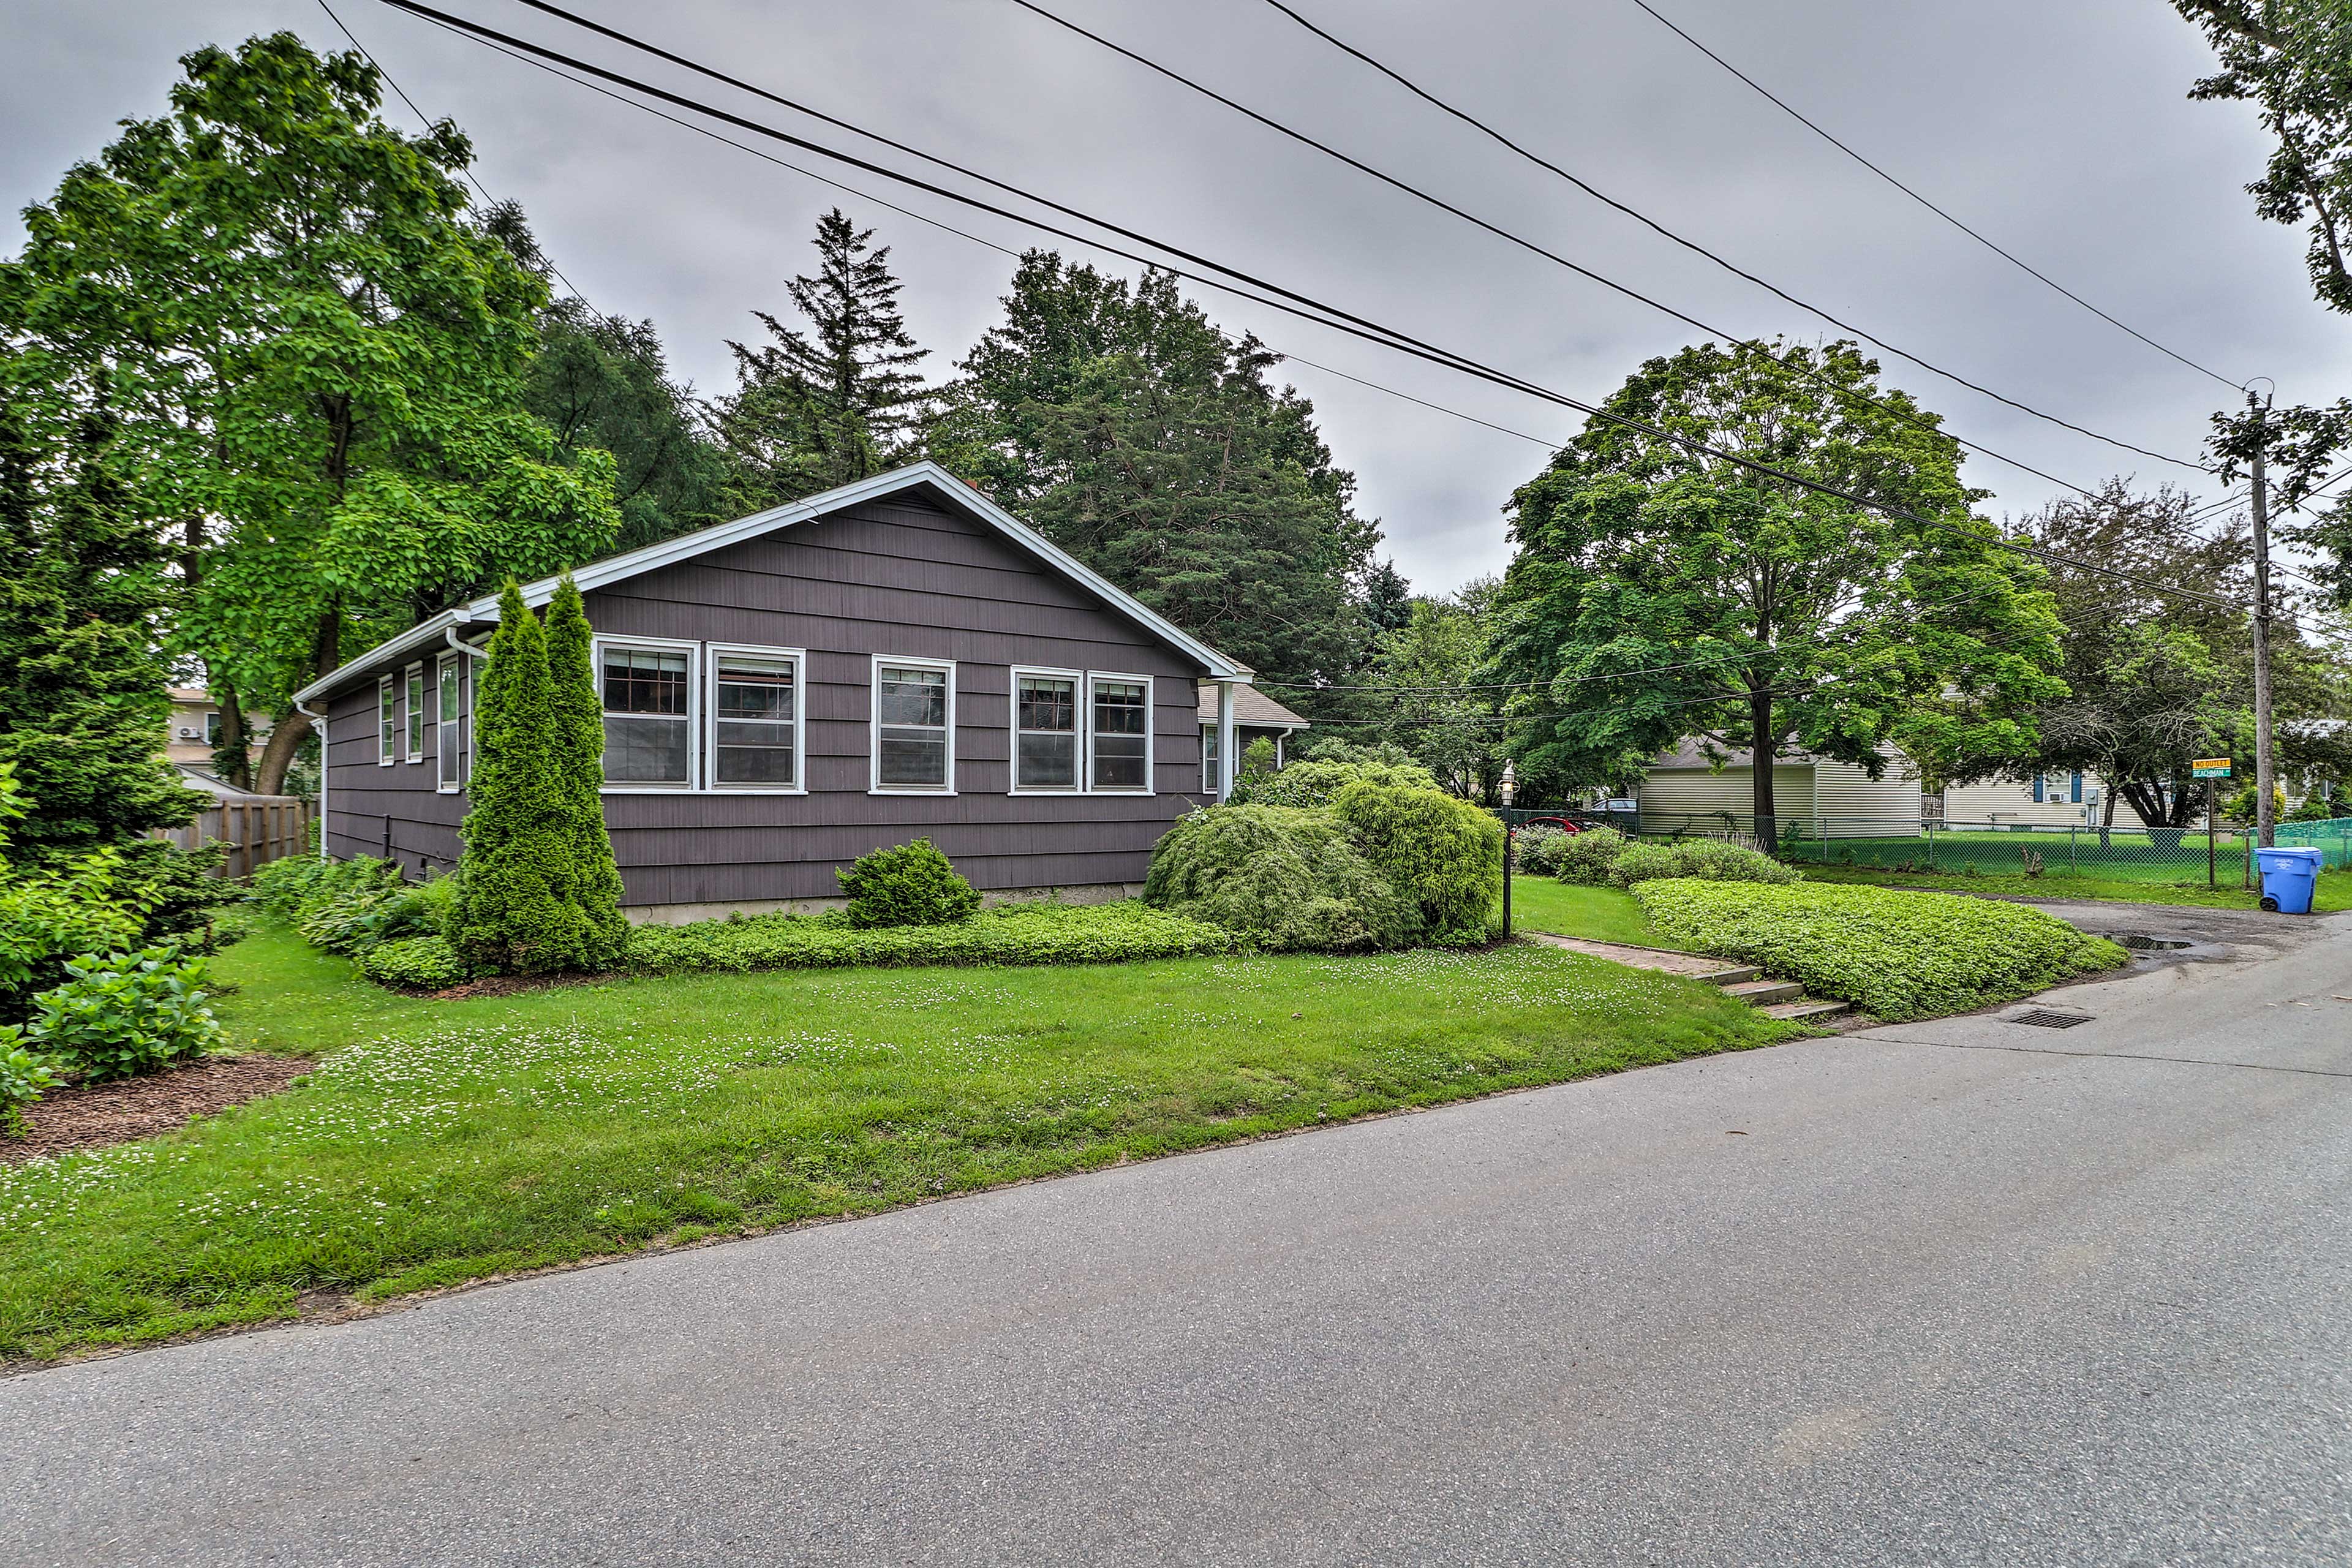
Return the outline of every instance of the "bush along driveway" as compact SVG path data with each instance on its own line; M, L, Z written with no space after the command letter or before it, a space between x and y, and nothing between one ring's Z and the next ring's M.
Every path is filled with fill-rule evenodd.
M361 1302L592 1257L879 1210L927 1198L1476 1095L1769 1043L1797 1032L1702 984L1537 947L1338 956L1228 956L1056 967L801 971L625 979L450 1002L402 995L354 977L351 964L272 926L217 960L234 1043L319 1057L319 1068L289 1092L233 1110L171 1137L0 1170L0 1361L34 1359L290 1316L299 1302Z

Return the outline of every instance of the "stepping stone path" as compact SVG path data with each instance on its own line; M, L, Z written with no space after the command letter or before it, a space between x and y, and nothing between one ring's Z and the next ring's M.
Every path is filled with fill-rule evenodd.
M1729 995L1749 1003L1770 1016L1816 1024L1850 1011L1846 1002L1809 999L1799 983L1763 978L1759 969L1698 954L1526 931L1531 941L1628 965L1668 973L1717 984Z

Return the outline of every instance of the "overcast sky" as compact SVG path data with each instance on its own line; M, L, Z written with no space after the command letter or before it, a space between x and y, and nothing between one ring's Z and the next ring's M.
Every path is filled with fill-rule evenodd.
M1269 132L1003 0L683 0L659 6L571 0L572 8L902 140L1590 400L1699 333ZM1867 155L2109 313L2231 377L2273 376L2283 402L2352 392L2352 325L2311 302L2298 232L2257 221L2242 186L2260 174L2267 144L2247 108L2185 100L2210 56L2164 0L1652 0L1660 10ZM2210 413L2238 395L2124 335L1944 225L1755 96L1625 0L1293 0L1298 10L1617 197L1892 343L2070 421L2178 457L2196 458ZM654 119L369 0L331 0L346 23L428 115L455 118L473 137L484 185L523 205L546 250L598 310L656 321L679 372L708 392L731 383L724 340L755 332L751 310L788 310L781 281L808 266L814 216L836 202L892 246L908 320L939 377L994 318L1012 263L995 252ZM1675 247L1417 101L1256 0L1041 0L1042 4L1505 226L1734 332L1814 339L1832 328ZM161 111L181 53L281 27L343 47L316 0L20 0L0 8L2 249L22 243L16 212L110 139L113 121ZM1416 586L1442 590L1507 563L1501 506L1546 458L1544 448L1295 363L1286 367ZM1574 415L1198 289L1211 316L1286 352L1549 441L1573 433ZM2084 485L2119 472L2217 491L2201 477L2054 427L1885 355L1885 375L1946 416L1953 432ZM436 0L443 7L798 131L789 115L500 0ZM845 182L1015 249L1036 241L1017 226L836 169ZM2053 487L1979 456L1964 469L1995 516L2032 509Z

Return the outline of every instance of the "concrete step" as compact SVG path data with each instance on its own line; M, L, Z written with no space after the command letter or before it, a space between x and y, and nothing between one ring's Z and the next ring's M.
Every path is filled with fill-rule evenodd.
M1774 1004L1797 1001L1804 996L1803 985L1795 982L1756 979L1724 985L1723 989L1727 994L1759 1006Z
M1758 979L1761 972L1758 967L1750 965L1738 965L1706 970L1692 976L1727 987Z
M1809 1022L1820 1022L1849 1011L1851 1006L1843 1001L1808 1000L1785 1002L1763 1006L1758 1010L1770 1016L1785 1020Z

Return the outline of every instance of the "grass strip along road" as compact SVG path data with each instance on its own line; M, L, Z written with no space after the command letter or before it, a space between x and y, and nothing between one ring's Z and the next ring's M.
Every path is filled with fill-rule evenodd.
M352 977L352 966L273 927L221 954L225 1016L240 1045L325 1056L292 1091L226 1112L170 1137L0 1168L0 1362L289 1317L301 1302L363 1301L656 1244L886 1209L927 1198L1361 1116L1769 1043L1797 1033L1705 985L1529 945L1476 952L1217 958L1069 967L870 970L621 980L446 1002L396 995Z

